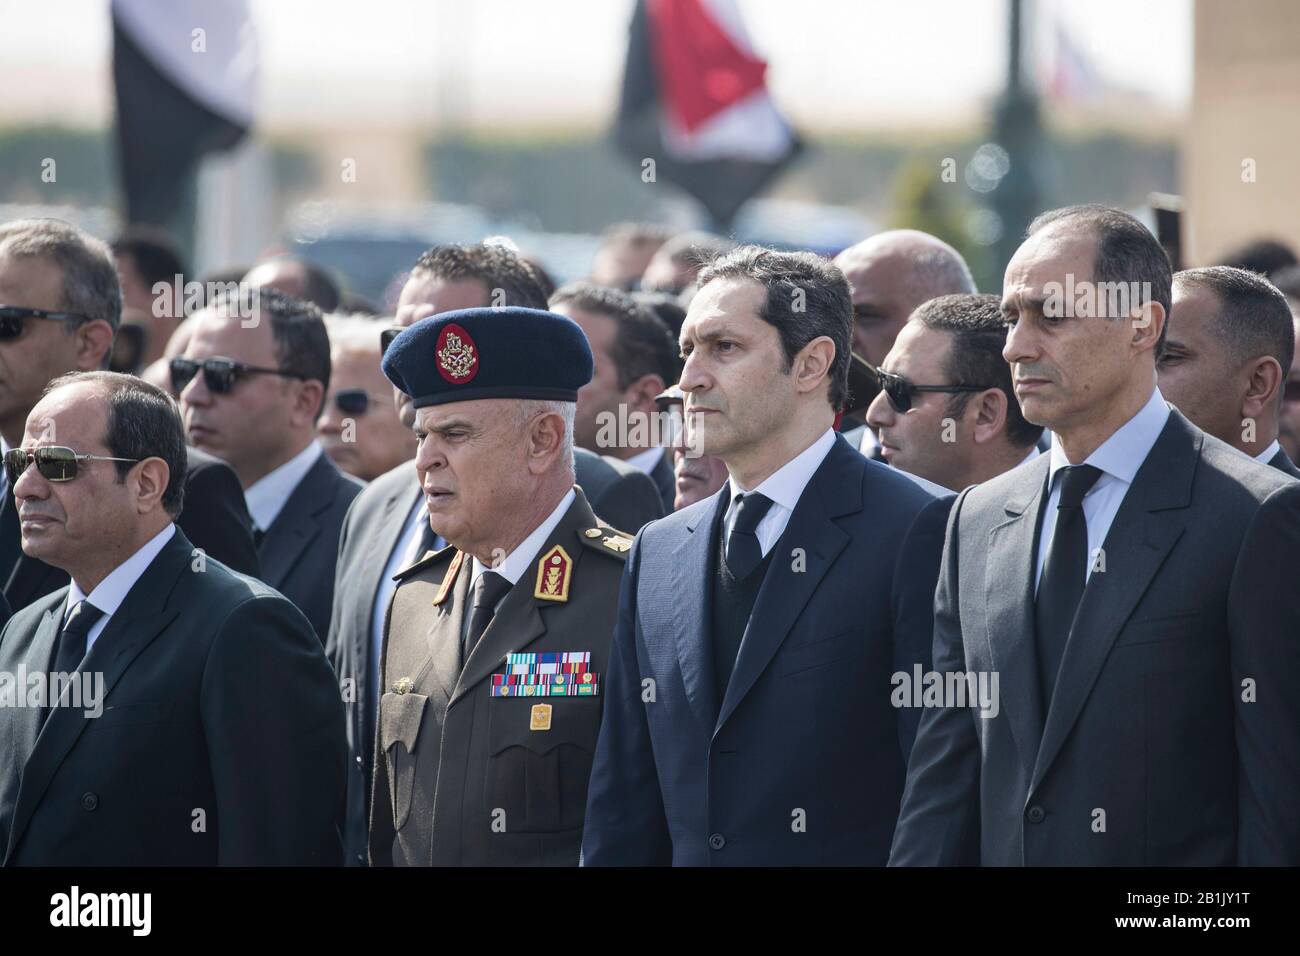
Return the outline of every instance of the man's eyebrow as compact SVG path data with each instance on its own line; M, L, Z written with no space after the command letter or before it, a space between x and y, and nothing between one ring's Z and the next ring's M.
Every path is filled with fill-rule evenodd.
M1046 301L1046 298L1031 296L1019 296L1004 301L1000 304L1001 312L1006 313L1013 310L1024 311L1042 311Z
M472 421L462 418L454 418L434 423L421 425L418 421L415 426L416 430L422 430L428 432L441 432L460 427L472 429L476 427Z
M728 327L724 325L722 326L717 326L702 332L698 332L689 339L679 344L685 345L687 341L691 341L712 342L725 337L736 337L736 334Z

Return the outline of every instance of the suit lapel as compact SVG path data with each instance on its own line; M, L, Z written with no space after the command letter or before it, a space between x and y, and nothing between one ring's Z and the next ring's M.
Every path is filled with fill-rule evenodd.
M27 667L30 673L37 670L47 671L53 659L55 644L59 632L66 596L54 608L45 612L26 654ZM20 772L34 750L45 716L44 709L35 707L14 708L13 714L17 767ZM15 687L16 693L25 693L25 688Z
M713 496L711 508L696 508L688 533L674 551L667 593L674 595L673 626L679 665L690 707L704 730L711 733L717 722L718 707L713 670L711 640L711 592L713 572L710 561L713 537L728 505L728 483Z
M721 727L760 676L817 589L824 575L851 539L832 519L862 510L862 471L867 467L865 459L838 438L801 495L783 533L773 549L772 560L746 627L716 725ZM803 549L805 562L802 570L796 572L791 552L793 548Z
M1043 720L1035 638L1035 564L1049 464L1048 457L1042 456L1028 467L1017 491L1004 504L1008 519L990 531L985 568L986 625L992 668L1001 675L1006 694L1004 708L1026 770L1031 771L1041 743Z
M1191 427L1176 410L1172 410L1168 421L1128 490L1102 545L1106 569L1092 572L1065 649L1030 787L1036 787L1054 761L1089 695L1115 639L1184 530L1194 474L1203 442L1203 434Z
M597 522L581 488L576 488L576 498L536 554L521 577L506 595L493 618L466 662L452 699L453 704L500 667L506 655L520 651L546 633L546 616L556 608L555 602L534 596L536 587L537 561L557 544L563 547L571 558L570 581L577 579L579 564L585 552L577 540L582 531L596 526ZM466 557L467 566L462 569L467 590L472 570ZM469 591L462 606L468 614Z
M280 587L291 569L296 566L301 555L319 532L320 526L316 516L331 505L334 498L330 471L335 467L323 452L312 467L293 490L266 534L259 552L259 557L264 581L273 587Z
M135 657L165 629L180 612L179 608L168 608L167 603L178 577L187 568L192 545L177 527L172 538L131 588L124 601L95 642L79 670L86 673L102 672L104 676L102 705ZM12 853L52 777L87 725L88 717L71 707L54 707L41 730L25 767L16 802L6 858ZM60 622L57 609L51 613L56 630ZM43 620L38 638L50 621Z

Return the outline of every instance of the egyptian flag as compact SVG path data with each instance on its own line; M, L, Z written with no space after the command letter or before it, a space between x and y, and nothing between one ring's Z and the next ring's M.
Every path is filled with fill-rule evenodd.
M640 166L647 157L655 161L655 176L678 185L705 205L717 229L725 229L744 202L759 192L801 149L798 139L778 112L765 86L766 62L756 55L746 35L735 0L637 0L633 16L615 139L620 148Z
M112 0L113 58L120 167L128 223L173 224L185 203L187 191L204 153L232 148L246 135L252 124L257 48L247 0Z

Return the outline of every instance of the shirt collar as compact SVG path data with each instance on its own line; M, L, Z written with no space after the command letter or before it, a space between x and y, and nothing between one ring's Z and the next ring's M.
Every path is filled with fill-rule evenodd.
M1130 484L1164 428L1170 414L1169 408L1157 386L1145 405L1131 418L1107 438L1083 463L1096 467L1104 473ZM1060 444L1059 437L1054 432L1051 446L1049 472L1049 490L1059 470L1070 465Z
M1275 439L1262 453L1253 457L1258 461L1264 464L1269 464L1281 448L1279 440Z
M298 454L251 485L245 492L246 505L256 528L265 531L270 527L295 489L324 451L315 439Z
M665 451L662 447L654 447L635 454L627 459L627 463L648 474L652 472L659 462Z
M87 596L74 580L71 582L64 615L84 599L104 613L105 618L111 617L119 608L134 585L175 533L175 525L170 522L162 530L111 572Z
M833 429L828 429L807 448L776 471L752 490L762 494L787 510L793 511L805 488L832 448L837 437ZM728 477L729 501L734 502L736 494L748 492L738 486L734 478Z
M576 498L576 491L571 487L557 506L544 521L540 524L495 568L490 568L475 557L473 561L473 574L470 581L472 587L482 572L492 570L504 577L513 587L525 573L544 544Z

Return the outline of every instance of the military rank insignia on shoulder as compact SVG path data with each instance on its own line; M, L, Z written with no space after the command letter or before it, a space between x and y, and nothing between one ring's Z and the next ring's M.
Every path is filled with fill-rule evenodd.
M584 543L591 549L613 556L624 557L631 547L633 542L633 537L606 525L583 530L581 537Z

